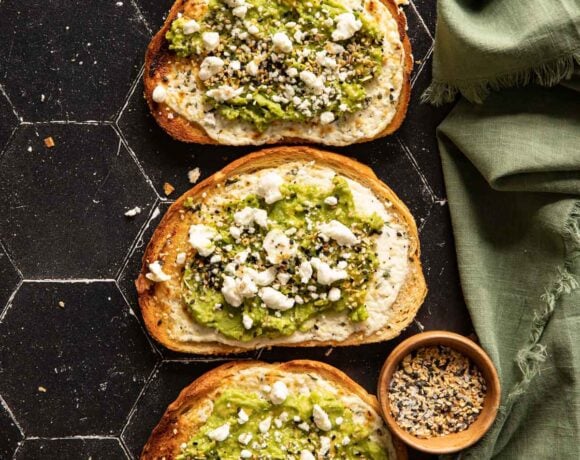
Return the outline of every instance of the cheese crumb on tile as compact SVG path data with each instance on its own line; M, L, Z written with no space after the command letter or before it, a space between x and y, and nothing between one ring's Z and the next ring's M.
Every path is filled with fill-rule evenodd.
M167 274L163 271L162 267L159 261L156 261L148 265L149 273L145 274L146 278L154 282L163 282L167 281L171 279L171 275Z
M199 167L196 167L188 172L188 179L191 184L194 184L199 180L200 176L200 171Z
M128 217L133 217L141 213L142 209L138 206L135 207L125 212L124 215Z

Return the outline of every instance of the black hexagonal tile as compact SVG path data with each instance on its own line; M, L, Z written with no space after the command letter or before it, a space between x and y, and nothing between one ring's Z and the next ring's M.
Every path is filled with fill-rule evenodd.
M473 333L473 327L463 297L458 274L454 240L447 203L443 201L434 205L428 218L420 233L421 249L421 257L429 291L425 302L417 317L420 324L427 330L445 329L466 335Z
M161 197L166 197L163 190L163 185L166 181L175 187L175 191L168 197L173 200L192 186L189 182L187 172L194 167L199 167L202 174L201 179L212 174L243 154L260 149L256 147L242 147L210 146L195 144L188 144L175 141L158 126L150 114L143 96L143 86L140 82L131 96L119 120L119 126L129 146L134 152L149 177L152 181Z
M159 0L155 1L149 0L136 0L137 4L148 24L154 34L160 29L166 18L168 13L174 2L174 0Z
M147 387L139 399L122 434L122 438L133 458L138 458L153 429L162 417L168 405L176 399L180 391L201 375L227 361L196 362L163 362L155 373Z
M76 439L40 439L26 440L13 459L18 460L77 460L81 459L102 460L114 460L127 459L126 455L117 439Z
M0 4L0 68L4 69L0 75L0 80L19 114L27 121L111 119L121 106L124 97L139 71L149 35L132 1L118 2L87 2L79 0L60 2L5 0Z
M0 345L0 392L14 413L27 436L56 437L76 435L107 435L119 433L130 410L154 367L156 358L138 322L131 313L115 284L111 282L77 283L25 283L20 288L0 325L0 335L3 339Z
M435 36L436 22L436 1L432 0L411 0L412 4L408 6L412 8L414 6L418 13L421 17L433 37Z
M427 216L433 200L430 188L405 148L394 135L367 143L332 150L352 157L371 167L379 178L387 184L402 199L412 212L419 227Z
M9 101L8 100L5 95L2 88L0 86L0 155L4 148L15 128L17 126L18 120Z
M431 187L437 198L445 198L445 193L442 172L435 131L436 127L442 122L452 108L453 104L448 104L442 107L437 107L421 102L421 95L429 85L431 81L431 71L432 57L430 57L423 67L414 84L406 117L401 128L397 131L396 135L408 148Z
M421 18L417 10L411 5L403 8L403 10L407 18L408 29L407 32L411 44L413 57L415 62L415 69L419 68L433 43L433 39Z
M7 406L0 397L0 459L8 459L12 457L20 441L22 440L23 436L11 415Z
M113 278L119 269L131 242L146 219L147 211L155 199L155 193L147 184L138 167L111 127L78 125L39 125L20 127L0 161L0 192L4 198L0 203L0 212L4 217L0 222L0 233L15 264L27 279L52 278ZM145 211L131 219L123 214L137 205ZM43 139L49 136L54 138L56 146L50 149L44 146Z
M20 279L20 275L11 262L6 253L4 248L0 243L0 314L4 309L10 297L13 293Z

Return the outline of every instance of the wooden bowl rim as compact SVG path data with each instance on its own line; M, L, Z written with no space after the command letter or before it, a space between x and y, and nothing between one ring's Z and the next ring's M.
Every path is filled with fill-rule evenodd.
M411 447L424 452L434 454L445 454L457 452L471 446L484 436L495 420L499 407L501 395L501 388L496 368L487 353L471 339L453 332L436 330L417 334L401 342L390 354L385 361L380 374L378 382L377 395L383 416L391 432L398 438ZM486 380L487 390L483 409L476 420L468 429L461 432L439 437L427 438L418 438L401 428L391 415L388 402L389 384L393 373L401 360L413 350L426 346L441 345L448 346L470 358L478 367Z

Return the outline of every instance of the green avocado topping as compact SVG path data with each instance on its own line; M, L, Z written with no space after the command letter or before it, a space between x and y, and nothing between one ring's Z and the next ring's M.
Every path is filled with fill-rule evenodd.
M252 194L239 201L228 202L212 215L191 203L189 209L217 234L213 242L215 248L211 255L204 257L197 253L186 265L182 279L183 297L195 321L231 339L246 341L261 337L271 338L288 336L297 331L309 331L316 326L313 320L322 315L334 315L343 311L345 322L357 323L369 318L365 303L369 284L378 266L378 262L373 234L380 234L385 223L377 214L363 215L356 211L348 181L339 176L334 176L332 190L323 190L317 186L300 184L290 181L280 185L282 198L268 205L259 195ZM272 280L262 286L276 289L291 305L287 308L270 308L261 294L260 284L253 286L255 294L244 297L239 306L230 305L224 296L224 287L227 277L243 274L247 269L255 273L273 271ZM254 224L240 229L241 233L237 239L231 235L236 213L247 208L266 211L268 223L265 227ZM326 238L317 231L319 226L334 221L348 227L358 239L352 246L341 246L335 239ZM272 232L282 233L287 243L293 247L292 255L277 263L271 262L265 241ZM323 259L328 266L344 275L322 285L315 269L305 282L301 266L316 259Z
M214 403L213 411L203 426L182 448L177 460L205 459L209 460L250 458L276 460L299 459L303 449L314 454L327 449L326 458L349 459L388 460L388 454L385 448L371 439L372 428L353 421L353 412L331 393L315 392L304 394L290 395L283 403L276 405L264 399L256 392L229 389L224 391ZM312 422L315 404L329 416L331 426L329 430L323 431ZM224 429L227 424L228 436L222 440L212 439L212 432L218 428ZM241 420L240 409L246 417Z
M350 10L338 0L312 0L308 1L282 0L211 0L203 17L192 24L192 19L184 16L175 19L166 35L170 50L183 58L191 58L201 68L200 77L206 107L227 119L249 122L262 132L274 121L319 121L325 124L362 109L369 103L365 87L379 74L383 60L383 35L373 17L360 9ZM203 40L206 33L214 34L213 40ZM212 70L203 75L204 66ZM215 34L219 34L219 42L215 44Z

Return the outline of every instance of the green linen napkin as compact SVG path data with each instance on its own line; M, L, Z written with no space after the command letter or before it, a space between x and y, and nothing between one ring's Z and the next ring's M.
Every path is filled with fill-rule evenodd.
M451 101L458 92L464 96L438 129L438 139L457 250L459 271L465 299L479 339L498 369L502 386L502 401L499 416L489 433L476 445L461 454L462 459L580 459L580 80L573 69L580 56L580 0L478 1L440 0L433 68L433 82L425 96L432 103Z

